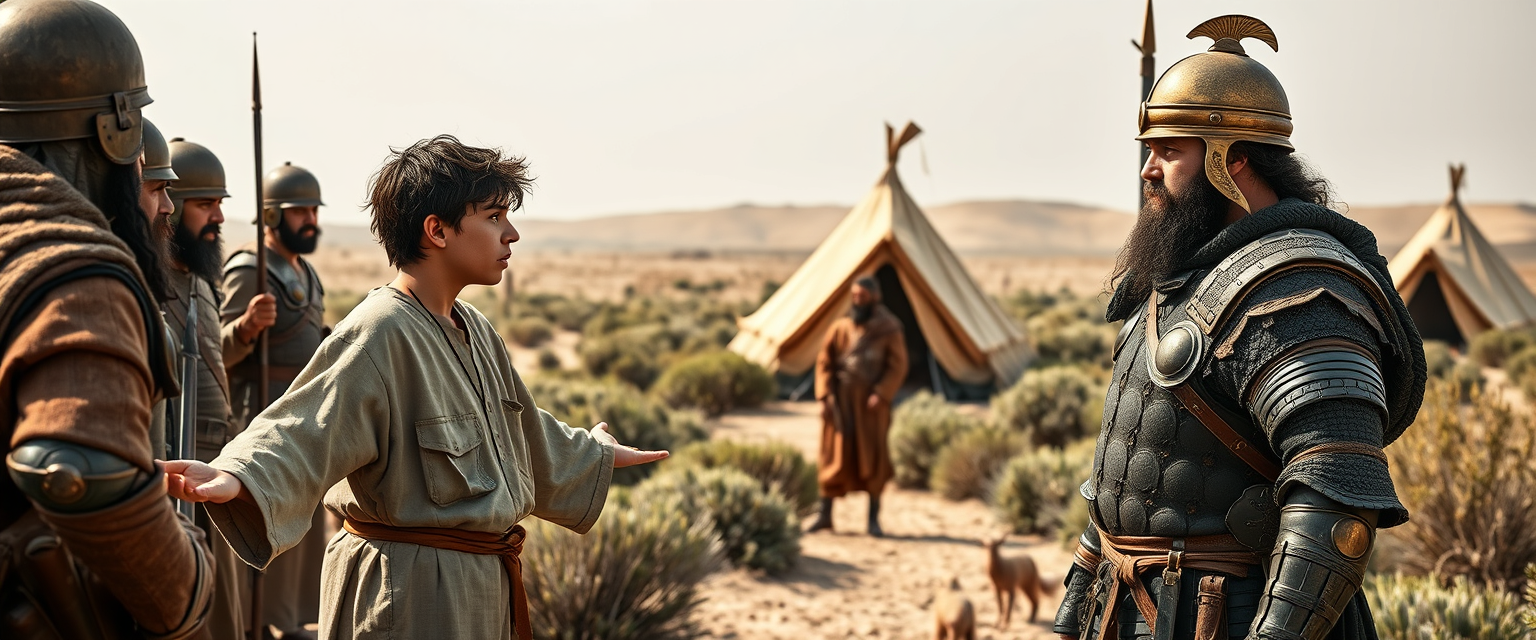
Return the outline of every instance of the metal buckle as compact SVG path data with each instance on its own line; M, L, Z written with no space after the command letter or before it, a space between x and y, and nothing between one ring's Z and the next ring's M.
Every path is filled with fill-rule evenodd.
M112 93L114 104L114 108L117 119L118 129L126 131L132 127L133 123L129 113L131 106L129 101L127 92L119 92Z
M1183 539L1177 539L1172 542L1171 549L1169 553L1167 567L1163 573L1164 586L1171 586L1177 584L1181 576L1185 544Z

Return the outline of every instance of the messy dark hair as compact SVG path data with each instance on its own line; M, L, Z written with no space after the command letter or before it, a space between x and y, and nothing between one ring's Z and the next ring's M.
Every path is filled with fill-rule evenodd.
M1312 167L1289 149L1274 145L1239 140L1230 147L1229 158L1246 157L1254 171L1275 193L1279 199L1296 198L1305 202L1329 208L1334 206L1334 190L1332 184Z
M524 158L504 155L501 150L467 146L451 135L444 134L418 142L404 149L391 149L392 155L370 181L368 205L372 211L371 231L386 251L391 264L398 268L416 263L426 256L420 244L424 221L434 214L447 225L458 230L468 207L477 204L505 206L510 210L518 210L533 182Z

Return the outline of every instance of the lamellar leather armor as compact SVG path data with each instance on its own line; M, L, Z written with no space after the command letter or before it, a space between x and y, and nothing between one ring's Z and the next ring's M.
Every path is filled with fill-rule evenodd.
M1367 476L1386 478L1382 448L1407 426L1388 396L1404 394L1404 384L1384 379L1381 360L1418 343L1396 299L1345 245L1326 233L1308 229L1284 229L1259 237L1210 268L1185 272L1158 284L1140 312L1127 318L1119 334L1092 475L1080 488L1093 521L1083 535L1055 631L1088 639L1108 632L1121 638L1187 638L1214 640L1247 636L1294 640L1320 640L1334 628L1357 593L1379 513L1385 527L1406 518L1387 480L1358 492L1310 472L1309 461L1337 467L1363 460ZM1332 319L1357 329L1349 336L1332 335L1322 314L1313 337L1304 329L1295 344L1269 344L1272 355L1234 354L1280 311L1318 310L1323 301L1333 303ZM1320 427L1317 434L1304 434L1320 401L1354 400L1322 407L1362 412L1377 437L1340 437ZM1247 387L1234 394L1216 389L1238 355L1263 359L1237 367ZM1153 564L1130 572L1119 564Z

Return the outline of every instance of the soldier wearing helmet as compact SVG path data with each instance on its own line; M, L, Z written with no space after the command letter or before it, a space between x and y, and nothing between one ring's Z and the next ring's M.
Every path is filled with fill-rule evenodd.
M0 363L0 446L6 447L6 474L0 485L0 565L10 568L0 580L0 638L205 637L213 571L203 533L173 510L157 458L167 455L166 436L155 405L178 392L158 301L166 295L162 242L151 225L169 211L163 184L174 177L141 110L150 102L141 55L133 35L113 13L87 0L9 0L0 9L0 153L0 303L0 323L4 323Z
M329 330L324 323L324 289L314 268L303 256L314 251L319 241L318 208L323 205L319 182L311 172L287 162L263 176L263 214L267 232L261 245L266 257L268 295L256 297L258 272L254 243L240 248L224 263L222 289L225 296L221 312L225 330L225 364L228 368L236 418L244 424L266 407L258 405L259 364L253 353L257 336L266 330L268 342L269 403L282 396L312 356ZM299 632L305 624L316 623L319 617L320 577L326 543L324 510L317 508L309 531L295 548L274 559L267 569L263 587L263 623L288 633Z
M1107 320L1122 322L1092 475L1080 488L1092 518L1080 540L1054 630L1066 638L1223 638L1229 634L1268 639L1375 638L1372 619L1360 587L1377 529L1403 523L1408 514L1395 494L1382 449L1400 435L1416 416L1426 381L1422 342L1388 274L1371 231L1332 210L1329 182L1293 154L1291 106L1276 76L1246 52L1241 41L1253 38L1279 51L1275 32L1255 18L1232 15L1206 21L1188 35L1215 40L1209 50L1183 59L1164 72L1141 109L1138 136L1151 150L1141 174L1146 202L1118 259Z
M188 315L195 308L199 338L195 426L195 450L185 456L211 462L241 427L233 418L227 376L222 353L229 336L221 330L217 289L222 259L222 200L228 197L222 163L208 148L178 137L165 144L163 137L157 140L177 178L167 191L171 210L168 220L170 240L170 298L163 302L166 319L176 337L184 336ZM213 637L241 637L247 617L242 614L242 597L249 579L248 570L221 535L211 526L205 510L198 510L196 522L209 538L218 574L207 626ZM146 134L146 159L154 146Z

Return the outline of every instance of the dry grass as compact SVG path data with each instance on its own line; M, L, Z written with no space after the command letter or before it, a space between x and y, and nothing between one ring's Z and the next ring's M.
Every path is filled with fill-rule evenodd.
M1406 548L1401 560L1407 570L1448 576L1464 575L1476 583L1514 592L1524 585L1526 565L1536 562L1536 435L1528 412L1515 412L1500 398L1474 389L1463 406L1460 389L1452 383L1432 382L1417 422L1388 451L1402 497L1412 516L1400 538Z

